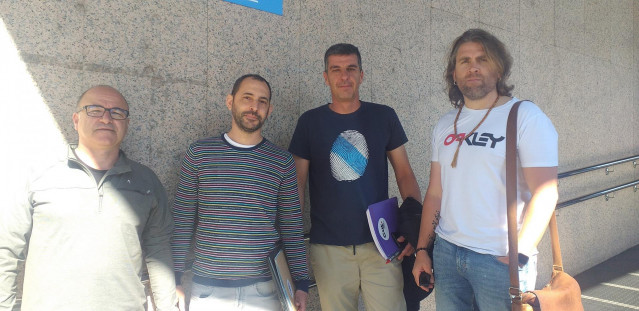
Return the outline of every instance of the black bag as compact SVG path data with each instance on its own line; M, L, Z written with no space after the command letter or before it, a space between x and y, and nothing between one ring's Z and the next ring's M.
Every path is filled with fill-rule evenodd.
M399 216L399 235L404 236L407 240L414 248L417 244L421 222L422 206L418 201L411 197L407 197L400 207ZM404 287L403 291L407 307L407 311L419 310L420 306L420 301L427 297L432 291L425 291L415 283L412 271L415 261L415 256L405 256L402 261L402 271L404 279ZM426 250L432 261L432 247Z

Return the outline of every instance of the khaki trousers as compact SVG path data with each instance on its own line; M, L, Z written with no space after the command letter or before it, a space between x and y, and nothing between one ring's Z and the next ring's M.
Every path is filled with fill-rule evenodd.
M321 307L323 311L358 311L358 297L361 294L367 311L406 311L406 305L403 293L403 278L400 261L395 260L387 265L385 259L380 255L373 242L354 246L337 246L318 244L310 244L310 258L319 293Z

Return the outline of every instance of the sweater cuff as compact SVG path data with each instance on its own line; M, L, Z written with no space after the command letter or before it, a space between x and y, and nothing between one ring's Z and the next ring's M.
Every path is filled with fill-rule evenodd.
M307 293L308 293L310 282L311 281L307 279L303 279L301 280L295 280L294 282L296 289L297 290L301 290Z

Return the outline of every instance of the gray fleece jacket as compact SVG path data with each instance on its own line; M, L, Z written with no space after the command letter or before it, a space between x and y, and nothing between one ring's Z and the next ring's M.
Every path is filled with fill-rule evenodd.
M0 310L15 309L16 291L16 277L18 264L26 259L22 304L22 310L143 310L146 300L141 278L144 262L148 269L155 301L159 310L172 310L177 302L170 249L173 224L171 213L167 206L166 192L155 174L147 167L129 159L121 152L115 166L108 171L97 185L88 168L75 157L72 145L66 159L31 178L22 202L3 207L0 225Z

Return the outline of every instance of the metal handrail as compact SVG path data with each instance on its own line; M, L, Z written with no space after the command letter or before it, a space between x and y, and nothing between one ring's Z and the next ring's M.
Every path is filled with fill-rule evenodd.
M587 172L603 168L622 163L632 161L639 160L639 155L635 155L630 157L603 163L587 167L566 172L558 174L559 179Z
M571 205L597 197L632 186L635 186L635 192L637 188L636 185L639 185L639 179L631 182L594 193L569 200L556 204L556 209L558 209Z
M639 185L639 179L631 182L610 188L586 195L562 202L561 202L556 205L556 209L559 209L565 207L597 197L616 191L629 187L635 186L635 191L637 191L637 185ZM603 163L583 168L562 173L558 174L559 179L584 173L622 163L633 161L633 166L636 167L637 163L635 162L639 159L639 155L635 155L630 157ZM606 196L606 201L608 198Z

